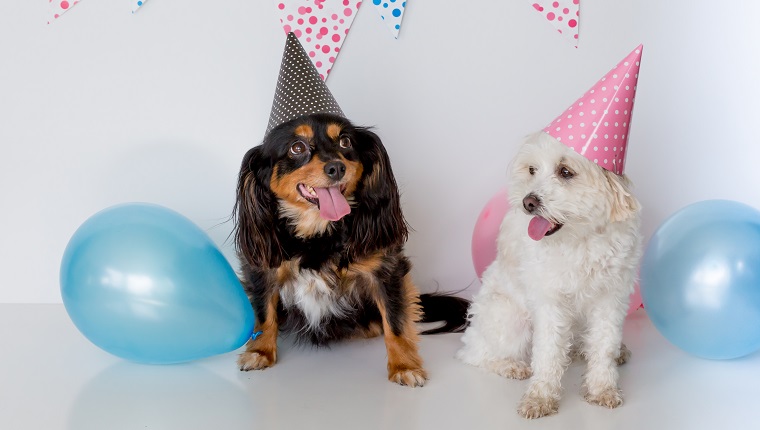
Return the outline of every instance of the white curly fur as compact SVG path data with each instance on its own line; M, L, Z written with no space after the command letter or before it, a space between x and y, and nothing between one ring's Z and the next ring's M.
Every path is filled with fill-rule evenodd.
M561 391L560 380L573 355L579 353L588 361L583 383L586 400L608 407L616 407L622 404L616 365L625 361L629 353L622 343L622 329L641 254L639 203L631 193L629 180L601 168L545 133L539 133L529 137L513 161L509 178L510 209L502 222L498 239L498 256L483 274L481 290L475 295L469 312L470 324L462 338L464 346L456 355L462 361L514 379L532 378L517 410L525 418L535 418L556 413ZM529 223L535 214L563 226L553 234L536 241L528 236ZM535 213L529 215L523 205L523 198L533 194L541 202ZM568 179L561 175L563 166L575 175Z

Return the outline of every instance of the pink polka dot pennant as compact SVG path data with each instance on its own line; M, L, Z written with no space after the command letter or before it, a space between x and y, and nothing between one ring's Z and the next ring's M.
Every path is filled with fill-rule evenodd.
M530 0L533 8L543 16L544 20L550 24L577 48L578 44L579 14L579 6L580 0Z
M303 46L324 81L332 68L362 1L358 0L274 0L281 22L286 33L293 32Z
M545 132L603 168L618 174L623 173L627 150L628 138L643 46L641 44L610 71L589 90L543 130Z
M49 24L54 20L58 18L64 13L71 9L75 5L78 3L78 0L49 0L50 17L47 23Z

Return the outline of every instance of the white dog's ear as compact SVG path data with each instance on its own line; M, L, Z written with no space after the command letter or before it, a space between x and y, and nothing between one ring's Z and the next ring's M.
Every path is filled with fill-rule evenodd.
M610 222L624 221L634 216L640 210L640 204L630 191L631 185L631 181L624 175L618 175L605 169L602 169L607 180L608 187L610 191L609 197L610 201Z

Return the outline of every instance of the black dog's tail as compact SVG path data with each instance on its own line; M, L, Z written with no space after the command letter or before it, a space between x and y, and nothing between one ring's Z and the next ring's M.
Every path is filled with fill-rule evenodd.
M421 322L425 323L445 321L443 326L424 331L420 334L456 333L463 332L468 325L467 316L470 301L448 294L434 293L432 294L420 294L420 303L423 313Z

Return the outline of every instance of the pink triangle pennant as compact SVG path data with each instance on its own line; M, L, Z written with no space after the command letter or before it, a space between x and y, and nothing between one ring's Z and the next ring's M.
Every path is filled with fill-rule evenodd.
M48 24L54 20L58 18L72 7L78 3L78 0L49 0L50 15L50 19L48 20Z
M580 0L531 0L534 9L540 13L551 25L577 48L578 44L579 24L580 19L579 14L579 4Z
M323 80L327 78L340 51L341 47L362 2L358 0L275 0L276 5L285 33L293 32L301 43Z

